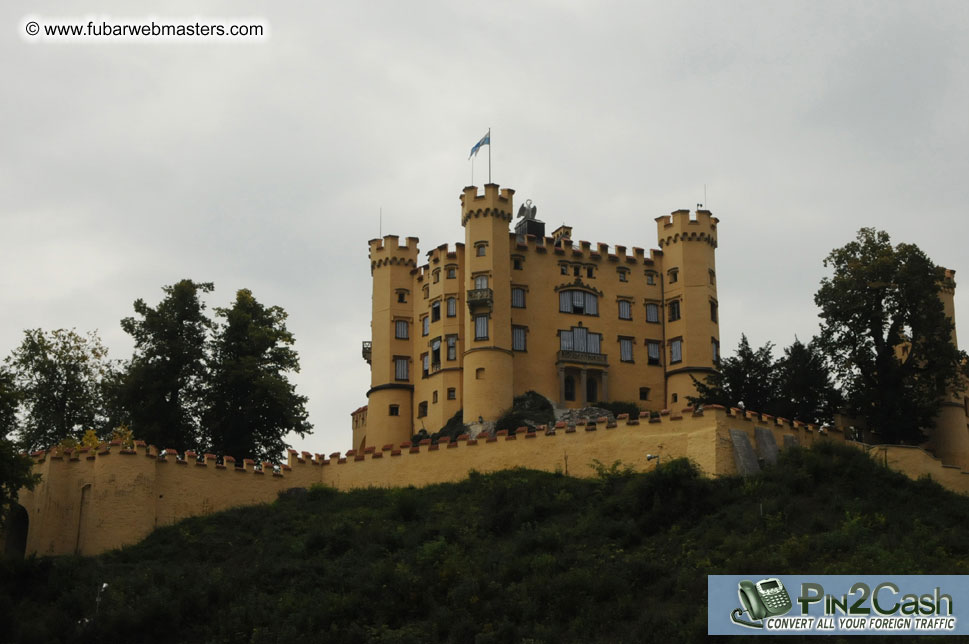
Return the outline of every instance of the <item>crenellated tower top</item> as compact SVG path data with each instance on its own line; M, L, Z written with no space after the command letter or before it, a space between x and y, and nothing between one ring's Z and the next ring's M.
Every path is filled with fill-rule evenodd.
M402 247L399 243L399 235L386 235L381 239L370 239L369 244L369 255L371 262L371 273L376 268L388 265L406 266L412 269L417 267L419 238L415 237L407 237L406 242Z
M692 218L690 210L677 210L668 215L661 216L656 218L658 233L658 242L661 249L681 241L705 241L715 248L717 247L717 225L720 221L708 210L698 209Z
M462 205L462 227L473 217L496 217L509 223L513 217L513 196L515 191L509 188L501 189L498 184L489 183L484 186L484 194L478 194L477 186L469 186L464 188L460 198Z

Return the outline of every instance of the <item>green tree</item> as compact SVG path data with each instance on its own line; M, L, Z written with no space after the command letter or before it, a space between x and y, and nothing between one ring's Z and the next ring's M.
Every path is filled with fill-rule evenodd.
M707 376L703 382L692 378L697 391L697 396L687 396L691 404L718 404L730 407L738 406L742 401L744 408L762 413L774 414L777 400L777 382L773 357L773 344L769 342L759 349L753 350L744 334L733 356L721 359L718 371Z
M40 479L40 475L32 473L33 462L31 458L19 450L16 444L12 441L0 436L0 527L2 527L11 505L17 500L18 491L22 488L32 489Z
M19 406L20 396L16 386L14 374L2 365L0 365L0 439L7 437L15 431L17 427L17 411Z
M109 369L106 351L95 332L82 336L72 330L60 329L48 332L38 329L25 330L23 342L11 353L6 362L13 376L13 386L22 413L16 432L20 448L29 451L51 447L64 439L80 439L86 429L98 428L103 424L101 383Z
M205 384L208 376L206 347L212 323L205 313L205 306L199 296L213 290L213 283L199 283L186 279L162 288L166 296L154 309L140 299L134 301L134 308L139 317L126 317L120 325L135 340L135 352L117 386L113 398L122 412L113 419L116 424L128 424L136 437L160 448L168 447L182 450L199 447L200 424Z
M784 349L784 354L775 364L777 399L773 411L776 415L791 419L817 423L830 422L839 406L840 394L834 386L830 370L827 365L815 339L806 345L796 338L792 345Z
M205 415L205 426L212 449L220 455L278 461L286 446L284 436L292 431L302 437L311 432L313 426L308 422L305 407L307 397L296 394L294 385L287 379L287 373L299 371L298 355L292 347L295 339L285 326L287 313L279 306L266 307L257 301L248 289L240 289L232 308L217 308L216 313L227 321L218 327L213 344L212 366Z
M834 274L823 279L815 298L823 319L820 346L833 366L844 391L848 411L864 420L870 430L877 432L881 440L889 442L920 443L924 438L924 430L931 425L947 390L960 390L960 372L965 374L965 352L959 352L951 340L954 324L945 314L938 292L945 279L944 270L936 265L915 245L903 243L893 247L887 233L863 227L854 241L832 251L823 262Z

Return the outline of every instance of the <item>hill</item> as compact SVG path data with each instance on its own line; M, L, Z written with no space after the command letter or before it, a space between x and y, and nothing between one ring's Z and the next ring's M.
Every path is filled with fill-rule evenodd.
M599 467L599 479L587 480L525 470L511 470L420 489L370 489L341 493L325 487L289 492L272 505L243 508L189 520L158 530L138 545L96 557L33 558L0 563L0 615L8 641L253 642L693 642L706 637L706 575L774 573L853 574L969 574L969 542L963 534L969 519L969 499L949 492L928 480L914 482L877 464L857 450L823 444L811 450L787 449L777 465L755 478L704 479L687 460L665 462L648 474L630 474L617 465Z

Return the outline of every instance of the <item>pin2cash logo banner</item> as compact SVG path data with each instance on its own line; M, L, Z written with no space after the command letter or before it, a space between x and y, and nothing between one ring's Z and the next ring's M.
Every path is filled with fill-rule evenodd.
M969 634L969 575L765 575L708 575L708 634L725 635L795 634L802 635L940 635Z

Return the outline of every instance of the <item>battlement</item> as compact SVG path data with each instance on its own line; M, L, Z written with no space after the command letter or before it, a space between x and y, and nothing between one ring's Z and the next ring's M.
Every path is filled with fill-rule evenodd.
M554 254L578 261L608 261L621 263L651 265L662 260L663 252L658 249L650 249L648 258L645 249L638 247L627 248L623 245L616 245L612 247L608 244L600 242L594 244L587 241L581 241L574 243L570 240L566 240L567 245L555 246L555 238L546 236L542 237L528 235L521 237L512 232L509 236L511 248L516 251L528 251L544 254L550 251Z
M454 244L454 250L450 249L449 244L445 243L427 252L427 256L429 264L436 265L443 262L446 263L450 260L459 261L464 249L464 243L459 242Z
M692 217L690 210L675 210L671 214L655 218L657 224L659 244L661 248L680 241L704 241L715 248L717 247L717 225L720 221L708 210L698 209Z
M515 190L508 188L502 189L496 184L489 183L485 185L483 194L479 194L476 186L465 187L460 197L462 208L462 226L466 225L467 221L473 217L494 217L511 222L513 215L513 197Z
M386 235L381 239L370 239L369 244L369 255L371 262L371 271L378 267L389 265L395 265L416 268L419 251L418 246L420 240L416 237L407 237L404 245L399 245L399 235Z

